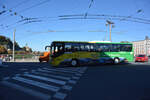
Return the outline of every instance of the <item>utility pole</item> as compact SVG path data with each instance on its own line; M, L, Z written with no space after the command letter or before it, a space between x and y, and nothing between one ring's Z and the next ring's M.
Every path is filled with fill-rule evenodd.
M13 62L15 62L15 36L16 28L13 33Z
M145 38L146 42L145 44L146 52L147 57L148 55L148 47L147 49L149 39L147 35Z
M114 23L110 21L106 20L107 24L109 24L109 29L110 35L109 40L110 38L110 42L112 42L111 35L111 26L112 28Z
M106 24L106 35L105 42L107 39L107 34L109 33L107 31L108 27L107 29L108 24L106 22L105 26Z

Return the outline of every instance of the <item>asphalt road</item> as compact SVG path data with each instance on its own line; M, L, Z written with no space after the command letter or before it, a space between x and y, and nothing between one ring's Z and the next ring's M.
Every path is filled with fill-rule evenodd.
M67 67L55 68L46 63L33 63L6 63L4 67L0 67L0 75L1 79L0 84L0 100L150 100L150 63L133 63L129 64L111 65L90 66L72 67Z

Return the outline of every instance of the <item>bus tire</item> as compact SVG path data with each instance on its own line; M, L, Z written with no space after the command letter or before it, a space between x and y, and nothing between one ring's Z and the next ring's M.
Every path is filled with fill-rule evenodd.
M74 59L72 59L71 64L71 66L76 67L74 66L78 66L78 60Z
M120 63L120 59L118 58L114 58L114 64L119 64Z

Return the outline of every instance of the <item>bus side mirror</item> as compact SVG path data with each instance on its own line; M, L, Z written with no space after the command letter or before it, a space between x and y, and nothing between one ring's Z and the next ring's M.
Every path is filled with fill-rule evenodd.
M45 50L48 50L46 49L52 47L50 46L45 46Z

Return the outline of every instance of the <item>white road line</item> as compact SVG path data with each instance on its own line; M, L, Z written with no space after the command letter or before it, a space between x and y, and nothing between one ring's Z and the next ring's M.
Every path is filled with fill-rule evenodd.
M58 92L54 95L54 98L62 100L64 100L67 95L67 94L62 93Z
M28 70L29 69L22 68L24 69L19 69L23 71Z
M58 74L58 73L54 71L50 71L45 69L38 69L37 71L45 73ZM62 73L61 76L63 74L65 76L71 76L71 73Z
M66 85L65 85L61 88L69 91L73 90L72 89L72 86Z
M75 68L74 69L72 68L73 69L67 68L55 68L61 70L72 71L77 72L81 70Z
M50 73L54 73L56 72L46 70L44 69L38 69L37 71Z
M25 72L23 73L28 74L30 72Z
M16 74L15 77L22 75L20 74Z
M35 86L46 89L47 90L54 91L52 92L56 92L61 88L54 86L43 83L31 80L20 77L14 77L11 79L15 80L25 83Z
M7 81L2 81L1 83L4 85L17 90L22 91L27 94L32 95L30 96L34 96L41 99L42 100L50 100L51 96L37 91L27 88L21 86L13 83L11 83Z
M77 73L74 75L81 76L82 76L82 74Z
M56 69L50 69L46 68L46 70L55 71L68 73L79 73L77 72L68 71ZM45 69L44 67L43 69Z
M41 72L31 72L34 74L43 75L47 77L51 77L60 79L65 80L70 80L71 78L70 77L66 77L57 75L48 74Z
M1 80L7 81L6 80L10 79L10 77L5 77Z
M81 78L79 77L77 77L73 76L72 79L76 79L77 80Z
M25 76L38 79L46 81L55 83L61 85L65 85L67 83L64 81L58 80L50 78L48 78L40 76L29 74L24 74L24 76Z
M78 83L74 80L69 80L68 83L74 84Z

